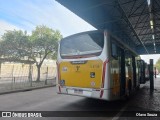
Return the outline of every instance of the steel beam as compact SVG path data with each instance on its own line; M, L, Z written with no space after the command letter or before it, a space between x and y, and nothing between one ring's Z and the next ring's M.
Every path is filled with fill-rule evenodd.
M127 20L128 24L133 31L136 36L138 40L144 48L147 54L149 54L149 53L142 41L140 39L132 25L129 19L123 9L119 1L119 0L117 1L119 2L117 2L119 6L120 10L120 12L121 10L123 15L124 13L124 15Z
M142 14L144 11L146 7L147 6L145 6L142 11L141 14L138 19L136 24L134 28L136 28L138 23L139 23L140 17L141 19Z
M141 9L141 6L147 1L145 0L136 8L137 9L133 11L128 17L129 17L135 13L140 7Z

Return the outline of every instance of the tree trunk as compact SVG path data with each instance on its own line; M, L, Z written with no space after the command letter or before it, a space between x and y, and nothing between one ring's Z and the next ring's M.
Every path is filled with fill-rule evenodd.
M40 80L40 69L45 59L49 53L50 52L47 53L46 51L46 54L44 56L42 60L41 59L39 65L38 63L36 64L37 68L37 80L35 81L39 82ZM41 57L40 56L40 58L41 58Z
M41 66L39 65L37 65L37 80L35 81L39 82L40 80L40 70Z

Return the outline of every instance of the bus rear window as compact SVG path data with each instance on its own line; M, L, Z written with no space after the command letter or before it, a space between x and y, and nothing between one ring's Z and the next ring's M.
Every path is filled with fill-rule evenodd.
M69 57L77 57L75 56L82 57L91 56L91 55L95 56L99 56L101 53L103 49L104 43L104 37L103 33L96 33L98 32L94 33L96 32L92 33L76 35L69 37L63 39L60 44L60 54L62 58Z

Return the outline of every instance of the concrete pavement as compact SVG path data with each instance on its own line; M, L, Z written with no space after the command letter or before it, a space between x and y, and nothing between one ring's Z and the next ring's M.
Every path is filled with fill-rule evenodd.
M59 95L56 94L56 90L55 87L49 87L51 88L47 88L30 91L14 93L12 94L8 94L0 95L0 111L92 111L96 110L101 111L109 111L111 110L116 111L113 115L113 116L126 104L125 101L119 101L109 102L100 100L90 99L82 97L77 96ZM107 119L103 117L91 117L96 120L99 119ZM60 120L62 119L62 117L58 117L57 119L56 117L53 119ZM75 118L70 118L66 117L65 119L71 119L75 120ZM88 120L88 118L85 118L83 117L84 120ZM111 117L106 117L109 119L113 118ZM16 118L11 118L16 120L18 119ZM52 118L44 118L47 119L47 120ZM5 118L0 118L0 120L3 119ZM41 119L39 118L37 118L37 120ZM79 119L77 116L76 119Z
M8 94L0 95L0 111L96 111L94 110L101 111L106 111L106 115L108 110L109 111L116 111L113 115L112 117L94 117L86 118L88 117L83 117L83 119L84 120L92 119L99 120L114 119L112 120L118 119L122 120L127 119L125 120L132 119L160 119L156 117L149 118L151 117L119 117L124 115L124 111L160 111L160 78L156 78L154 81L155 85L155 90L151 93L149 87L149 83L148 81L145 85L141 85L141 86L140 90L135 93L130 99L129 101L120 101L122 100L110 102L105 101L86 98L77 96L73 96L63 95L56 94L56 88L54 87L47 88L30 91ZM48 118L35 118L34 119L39 120L43 119L52 120L52 119L59 120L63 119L68 120L72 119L75 120L82 119L82 118L78 117L56 117L52 118L46 117ZM11 118L11 120L13 119L17 120L18 119L23 119L21 118ZM33 119L33 118L22 118L25 119ZM0 118L0 120L2 119L7 120L4 118Z
M141 86L140 90L134 95L130 98L127 108L126 107L125 111L138 111L137 113L137 117L119 117L119 120L126 120L130 119L128 120L137 119L135 120L143 119L148 120L152 119L155 120L159 120L160 118L160 117L143 117L138 114L139 113L145 113L147 116L148 111L150 111L154 113L154 111L157 112L159 112L159 116L160 114L160 75L158 75L157 78L154 78L154 91L150 91L150 87L149 80L146 84L142 85ZM120 115L123 116L123 113Z

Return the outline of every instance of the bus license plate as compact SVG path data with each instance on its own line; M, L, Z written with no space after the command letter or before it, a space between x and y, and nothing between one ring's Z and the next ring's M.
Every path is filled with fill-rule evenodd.
M83 90L79 89L74 89L74 93L77 94L83 94Z

